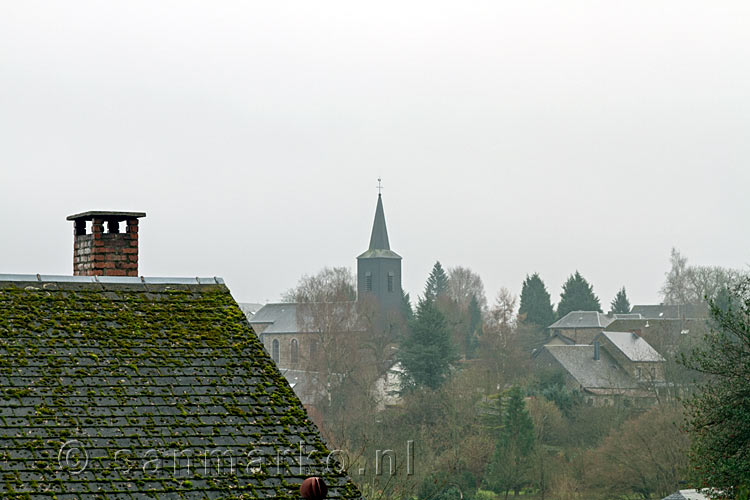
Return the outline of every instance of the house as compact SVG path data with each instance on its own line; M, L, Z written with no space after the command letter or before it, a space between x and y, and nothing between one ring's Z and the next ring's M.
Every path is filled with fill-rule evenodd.
M601 333L607 325L612 322L615 318L596 311L572 311L548 327L551 337L560 336L573 341L576 344L590 344L595 336Z
M299 485L308 476L324 477L332 498L361 498L359 491L339 468L331 465L328 448L299 400L264 349L222 278L150 278L138 276L138 220L146 214L131 212L88 212L74 216L74 276L0 275L0 457L3 479L0 483L0 497L7 499L108 500L112 499L299 498ZM122 222L128 230L118 232Z
M538 350L532 355L536 369L562 371L567 388L581 392L588 403L597 406L609 406L617 404L644 406L652 404L657 394L658 385L663 383L663 358L644 341L628 332L605 332L596 336L590 344L575 344L563 337L558 337L559 342L549 343Z
M664 357L660 354L639 335L629 332L622 332L604 331L594 339L594 345L598 343L605 350L613 356L619 365L630 373L637 382L664 383Z
M648 344L665 357L672 357L679 352L687 352L709 332L709 326L706 319L647 319L617 319L605 327L605 331L631 332L643 338Z

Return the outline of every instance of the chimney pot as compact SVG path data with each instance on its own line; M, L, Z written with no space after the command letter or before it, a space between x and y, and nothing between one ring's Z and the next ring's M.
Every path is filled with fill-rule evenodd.
M67 220L74 221L74 256L73 260L74 276L138 276L138 219L147 216L142 212L88 211L67 217ZM91 232L87 233L86 224L91 220ZM120 222L125 222L126 231L121 232ZM107 232L103 231L105 223Z

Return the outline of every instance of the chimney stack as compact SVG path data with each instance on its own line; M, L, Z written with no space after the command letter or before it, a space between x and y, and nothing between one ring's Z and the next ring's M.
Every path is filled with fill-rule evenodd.
M68 221L74 221L74 256L73 260L74 276L138 276L138 219L147 216L141 212L89 211L67 217ZM90 229L86 229L90 221Z

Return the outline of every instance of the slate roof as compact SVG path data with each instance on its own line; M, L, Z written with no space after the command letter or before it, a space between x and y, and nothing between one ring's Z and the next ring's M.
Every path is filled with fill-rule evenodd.
M313 474L324 477L334 498L360 498L360 493L344 474L325 466L328 449L296 396L264 350L226 286L219 279L148 280L138 278L48 277L7 275L0 280L0 498L76 500L202 499L298 498L300 481ZM85 470L80 470L84 455L65 451L76 446L88 455ZM303 457L302 471L298 463L300 446ZM219 471L216 453L224 457ZM189 467L186 456L193 456Z
M636 362L661 362L665 360L651 345L640 336L630 332L619 332L605 331L598 336L606 338L621 352L630 360Z
M708 309L705 304L692 304L674 305L656 304L654 305L634 305L631 310L632 313L637 313L641 314L643 318L650 319L677 319L684 318L688 319L705 318L709 317Z
M341 329L358 329L356 312L357 302L353 301L340 301L342 302L286 303L265 304L248 322L252 325L262 326L266 328L258 328L262 335L271 334L290 334L311 333L316 330L316 317L328 323L339 321ZM331 323L329 326L334 327Z
M616 320L635 320L642 319L642 318L641 314L637 313L615 313L612 317Z
M666 497L661 500L708 500L707 496L694 489L689 489L687 490L680 490Z
M263 334L270 333L300 333L301 331L298 323L297 308L297 303L274 303L272 304L267 304L257 311L250 321L250 325L259 324L269 325L263 330Z
M606 314L595 311L572 311L548 327L550 329L581 328L603 328L613 321L613 318L608 317Z
M617 363L605 349L600 349L600 360L594 360L594 345L546 345L542 347L583 387L589 389L608 389L613 390L634 389L638 388L637 382L623 369L619 367Z
M263 307L263 304L253 303L247 303L237 302L240 308L249 320L253 317L255 313Z

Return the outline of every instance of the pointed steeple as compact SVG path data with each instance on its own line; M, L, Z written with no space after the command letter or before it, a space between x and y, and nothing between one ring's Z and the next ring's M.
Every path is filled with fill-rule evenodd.
M378 249L383 250L390 250L389 242L382 200L382 196L379 192L375 216L371 236L369 247L370 250L374 250Z
M391 250L385 219L382 197L379 192L369 247L369 249L357 257L357 284L358 300L364 300L368 297L374 298L382 311L398 310L402 300L401 275L401 256ZM382 189L379 178L378 189Z

